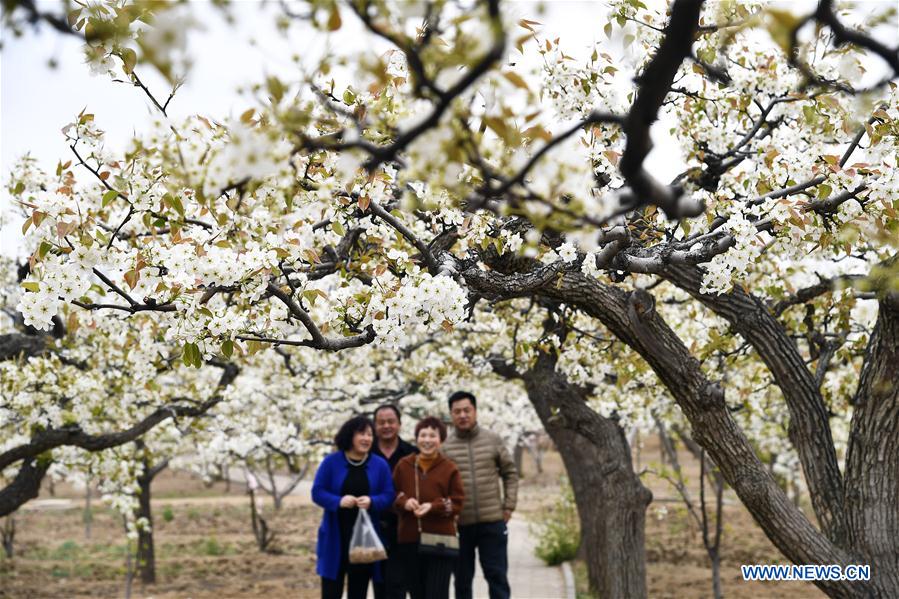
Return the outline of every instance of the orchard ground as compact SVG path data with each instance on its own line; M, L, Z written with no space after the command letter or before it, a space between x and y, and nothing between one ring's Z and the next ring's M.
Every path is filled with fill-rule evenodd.
M250 527L248 499L241 484L217 483L209 487L185 472L164 472L154 483L154 517L158 584L144 589L135 579L132 597L219 599L235 597L319 597L319 580L314 573L314 546L320 511L306 496L289 496L280 513L274 514L268 497L264 498L264 514L277 534L274 555L258 552ZM70 500L68 509L34 509L28 506L16 514L15 558L0 557L0 598L117 597L124 596L125 546L121 517L95 500L91 537L86 539L83 518L84 494L67 485L56 485L55 498ZM698 598L711 596L711 574L700 533L668 482L647 474L644 481L656 497L649 509L646 534L648 595L653 598ZM777 596L801 599L825 596L808 583L748 583L741 580L739 565L755 563L786 563L729 490L725 495L722 576L723 595L736 599ZM544 459L544 472L539 475L526 455L520 508L516 516L535 522L556 497L562 467L558 454L549 451ZM646 438L637 458L643 468L660 459L656 437ZM685 452L679 456L695 496L699 472L698 463ZM575 563L580 597L587 598L585 569ZM667 507L667 515L657 517L657 507ZM50 498L45 486L40 499Z

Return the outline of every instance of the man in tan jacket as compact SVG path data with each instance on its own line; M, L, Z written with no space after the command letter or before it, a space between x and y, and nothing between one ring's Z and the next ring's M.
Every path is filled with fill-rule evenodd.
M455 574L455 595L457 599L471 599L476 549L489 590L490 599L510 599L510 589L507 576L508 565L507 552L508 533L506 525L517 503L518 473L508 450L499 435L478 426L476 398L471 393L460 391L450 395L449 404L454 430L443 446L444 453L455 462L461 474L465 495L465 499L459 521L460 555Z

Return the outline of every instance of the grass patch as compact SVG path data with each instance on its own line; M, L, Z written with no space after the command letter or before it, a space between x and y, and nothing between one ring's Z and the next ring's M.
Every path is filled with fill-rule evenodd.
M591 593L589 587L589 580L586 562L579 559L571 561L571 565L575 581L576 599L597 599L597 596Z
M214 537L210 537L201 542L200 553L209 556L220 556L237 553L235 549L232 545L225 543L221 543Z
M548 565L555 566L575 558L580 544L580 534L577 510L572 489L566 478L562 478L562 486L555 501L551 507L541 509L531 526L531 531L537 537L536 555Z

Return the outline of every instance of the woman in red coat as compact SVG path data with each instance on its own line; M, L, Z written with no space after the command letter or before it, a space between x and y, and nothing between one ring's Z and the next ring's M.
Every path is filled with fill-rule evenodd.
M461 477L456 464L439 452L447 433L445 425L436 417L426 417L417 424L415 431L419 454L406 456L398 462L393 474L397 496L393 506L399 514L397 551L406 567L406 587L413 599L448 599L450 579L455 567L456 557L423 553L420 547L421 533L431 533L453 537L457 535L455 519L461 511L464 494Z

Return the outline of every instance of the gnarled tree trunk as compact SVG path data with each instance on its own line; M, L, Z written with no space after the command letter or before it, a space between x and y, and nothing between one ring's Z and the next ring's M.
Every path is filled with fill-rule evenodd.
M864 557L864 561L872 566L872 577L878 578L894 591L892 597L899 597L899 300L880 302L878 321L870 338L854 402L855 409L851 425L846 468L846 508L852 549Z
M144 461L144 471L137 480L140 490L137 517L146 519L148 527L138 529L138 544L136 558L140 579L143 584L155 584L156 580L155 559L155 550L152 512L151 505L151 485L156 476L166 468L169 460L167 459L154 466Z
M581 547L586 560L591 589L603 598L624 599L646 597L645 540L645 512L652 496L633 471L629 446L622 429L617 423L598 414L586 404L588 393L582 388L570 383L565 375L555 371L556 357L542 353L532 368L521 374L529 397L544 427L556 445L562 457L573 489L581 527Z

